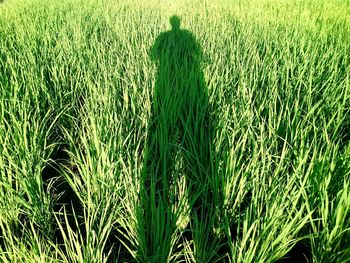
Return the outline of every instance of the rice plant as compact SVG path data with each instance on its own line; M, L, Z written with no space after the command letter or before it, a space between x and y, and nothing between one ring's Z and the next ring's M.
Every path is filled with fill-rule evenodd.
M141 1L81 0L45 1L33 0L5 0L0 2L0 262L314 262L350 262L350 1L300 0L293 1L263 0L235 1L221 0Z

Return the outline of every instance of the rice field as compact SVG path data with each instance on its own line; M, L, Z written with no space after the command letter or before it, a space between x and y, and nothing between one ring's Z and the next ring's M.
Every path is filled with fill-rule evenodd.
M122 262L232 262L236 263L301 262L350 262L350 1L346 0L140 0L136 1L88 0L0 0L0 262L66 262L93 263Z

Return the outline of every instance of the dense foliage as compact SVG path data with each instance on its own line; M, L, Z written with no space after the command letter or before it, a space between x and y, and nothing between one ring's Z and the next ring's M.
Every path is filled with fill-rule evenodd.
M159 1L4 0L0 7L0 262L246 262L350 262L350 2L346 0L300 0L292 1L264 0ZM172 31L169 20L174 15L181 19L180 27L195 56L188 56L178 40L159 51L160 44Z

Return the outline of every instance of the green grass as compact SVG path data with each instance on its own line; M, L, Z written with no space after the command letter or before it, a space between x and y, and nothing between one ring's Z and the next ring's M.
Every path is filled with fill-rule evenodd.
M346 0L266 0L234 1L224 0L202 1L196 0L166 1L77 1L4 0L0 5L0 262L296 262L350 262L350 2ZM181 27L193 37L203 53L200 65L174 69L172 64L181 63L186 56L177 41L173 47L163 51L167 59L161 62L152 58L152 47L161 34L172 29L168 19L174 15L181 18Z

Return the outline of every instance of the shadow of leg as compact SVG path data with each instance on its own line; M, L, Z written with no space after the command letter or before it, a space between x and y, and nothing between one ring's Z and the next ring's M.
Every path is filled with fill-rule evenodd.
M149 131L149 136L146 147L146 154L141 179L141 193L142 211L140 216L141 226L139 230L140 247L137 261L144 262L168 262L169 260L173 245L174 234L176 230L176 224L177 218L172 212L172 205L170 195L171 176L173 172L173 161L174 149L172 148L174 135L171 126L168 122L162 123L152 121Z

